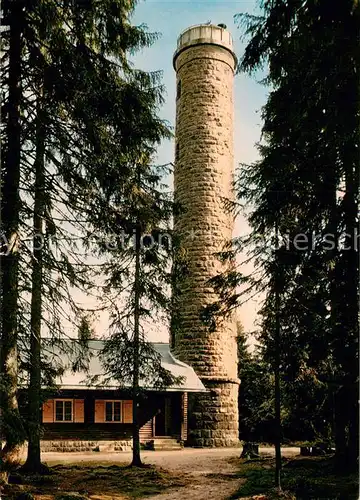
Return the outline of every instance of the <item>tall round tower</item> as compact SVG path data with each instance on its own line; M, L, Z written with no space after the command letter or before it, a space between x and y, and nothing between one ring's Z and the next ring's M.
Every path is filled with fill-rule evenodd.
M225 320L212 331L206 327L200 317L202 308L220 299L207 281L225 269L215 253L222 251L225 243L232 238L233 219L226 207L226 200L233 197L233 81L236 62L230 33L221 25L196 25L185 30L179 37L173 61L177 79L174 187L175 199L181 208L174 221L175 232L179 235L186 264L186 273L180 278L175 276L174 290L176 309L173 319L171 333L171 344L175 355L192 366L208 389L206 394L189 397L189 444L196 446L231 446L238 443L238 398L237 353L235 323L233 319Z

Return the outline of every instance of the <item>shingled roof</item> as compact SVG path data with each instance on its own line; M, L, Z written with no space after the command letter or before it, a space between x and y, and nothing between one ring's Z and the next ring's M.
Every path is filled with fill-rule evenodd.
M69 348L63 350L58 346L46 346L45 351L47 360L50 362L52 357L56 362L61 364L64 369L63 375L56 380L57 385L64 389L115 389L119 388L119 384L114 380L107 380L106 384L102 385L101 381L104 376L104 370L99 356L105 342L101 340L92 340L88 341L88 349L91 354L88 365L87 370L73 371L74 360L78 354L78 341L69 339L65 341ZM174 377L182 377L182 383L165 388L167 392L206 392L206 389L192 367L176 359L170 351L170 346L166 343L153 343L154 350L161 355L161 366L169 371ZM89 383L89 377L97 376L98 378L96 385ZM146 386L146 390L157 390L153 387Z

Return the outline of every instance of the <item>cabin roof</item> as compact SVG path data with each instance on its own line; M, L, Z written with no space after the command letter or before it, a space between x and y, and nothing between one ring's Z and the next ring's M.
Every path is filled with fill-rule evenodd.
M119 383L114 380L107 380L106 384L102 384L101 381L104 376L104 370L99 355L104 345L104 340L92 340L88 341L89 352L91 353L87 368L87 370L83 369L74 372L73 369L74 360L79 356L79 342L75 339L68 339L63 343L67 344L65 349L61 349L60 346L43 343L46 359L51 362L52 358L64 368L64 374L56 380L56 384L63 389L119 389ZM153 347L161 355L161 364L163 368L169 370L174 377L183 377L182 383L165 388L166 392L206 392L206 389L192 367L175 358L171 352L169 344L165 343L152 343ZM89 377L98 376L99 380L95 383L89 383ZM145 387L140 381L140 386L149 390L157 390L153 387ZM130 387L125 384L123 387Z

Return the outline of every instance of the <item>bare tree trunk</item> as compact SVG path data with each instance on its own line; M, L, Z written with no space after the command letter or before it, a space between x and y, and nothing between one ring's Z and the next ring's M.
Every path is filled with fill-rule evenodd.
M1 371L0 396L2 415L2 430L6 443L4 448L0 453L2 472L18 457L19 445L24 441L24 434L17 401L17 378L18 374L17 359L17 327L18 305L18 278L19 258L18 254L19 238L20 198L19 192L20 174L21 127L20 120L21 85L21 61L22 25L23 13L22 2L10 2L6 13L10 28L9 45L9 97L7 123L7 148L4 164L4 176L2 180L1 219L1 228L7 243L6 251L1 257L2 286L1 337L0 367Z
M38 98L37 110L36 150L35 165L35 193L33 223L33 258L32 281L31 314L30 366L30 380L28 394L28 452L26 462L22 468L23 471L34 473L43 473L49 471L41 462L40 440L41 424L41 334L42 300L43 262L43 245L44 241L43 220L45 209L45 128L42 96Z

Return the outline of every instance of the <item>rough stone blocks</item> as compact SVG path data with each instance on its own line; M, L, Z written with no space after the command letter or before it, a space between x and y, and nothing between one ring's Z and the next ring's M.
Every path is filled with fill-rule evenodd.
M174 176L174 193L181 212L175 217L174 228L181 240L181 253L187 272L177 281L174 291L176 310L171 335L175 355L192 366L210 391L206 394L192 395L189 405L189 444L197 446L228 446L238 442L238 411L237 350L234 318L230 317L219 323L212 332L200 318L204 307L218 301L219 297L208 280L227 269L228 264L221 263L217 255L232 238L233 218L228 209L226 202L233 199L233 175L234 169L233 146L233 92L234 58L231 52L222 47L208 44L190 46L178 54L175 62L178 87L182 89L177 101L176 128L176 152Z

